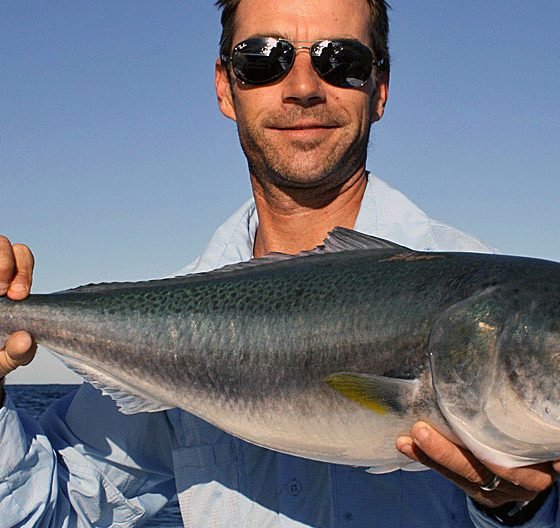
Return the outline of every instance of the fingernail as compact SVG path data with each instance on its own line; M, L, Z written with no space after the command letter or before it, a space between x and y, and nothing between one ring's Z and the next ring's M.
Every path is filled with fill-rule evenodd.
M420 445L427 441L429 441L428 440L430 436L430 432L427 427L422 427L418 429L418 430L414 432L414 436L413 436L415 443L419 444Z
M11 285L10 289L14 291L15 292L22 292L26 291L26 287L24 284L18 283L16 283Z
M412 443L411 443L409 438L403 437L397 439L396 448L402 453L407 456L411 456L413 452Z
M7 291L9 284L2 282L0 284L0 291Z

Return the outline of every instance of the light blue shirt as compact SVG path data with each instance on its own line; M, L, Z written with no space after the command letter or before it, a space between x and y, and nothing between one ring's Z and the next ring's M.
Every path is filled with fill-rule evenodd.
M111 400L86 383L75 393L63 398L47 411L40 425L18 414L8 396L0 413L0 528L29 527L110 527L153 526L149 520L177 494L185 528L294 528L298 527L343 528L381 527L386 528L500 527L478 511L459 489L432 471L412 472L397 471L382 475L370 475L360 468L318 462L277 453L246 443L181 410L131 415L120 414ZM440 222L432 220L400 193L371 174L355 228L416 249L490 251L483 243ZM251 258L255 231L258 221L253 201L249 201L217 230L202 255L183 272L198 272ZM526 528L560 527L557 512L558 497L556 489Z

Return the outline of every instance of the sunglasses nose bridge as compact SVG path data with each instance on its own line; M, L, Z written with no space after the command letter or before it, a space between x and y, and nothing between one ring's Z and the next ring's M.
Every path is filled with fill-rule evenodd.
M298 55L304 54L304 56L307 56L309 60L307 67L310 67L313 71L313 75L318 75L321 77L316 67L315 63L313 59L313 45L300 45L298 46L292 45L293 49L293 56L292 61L289 72L294 68ZM307 51L307 53L304 52Z
M293 49L292 53L293 53L290 67L287 73L288 75L292 73L294 69L299 69L303 68L308 74L316 76L317 72L313 63L312 56L312 47L309 45L300 45L298 46L292 45ZM300 64L303 59L304 64Z
M296 46L292 45L293 48L292 55L293 53L290 70L293 67L296 61L297 57L303 53L305 55L309 55L310 60L311 58L311 46L302 45L300 46ZM304 52L307 51L307 53Z
M284 102L293 103L308 107L316 104L324 100L325 94L323 83L311 59L310 46L298 46L295 50L291 67L284 77L282 87L282 97ZM306 48L309 53L304 53ZM297 56L302 54L305 56Z

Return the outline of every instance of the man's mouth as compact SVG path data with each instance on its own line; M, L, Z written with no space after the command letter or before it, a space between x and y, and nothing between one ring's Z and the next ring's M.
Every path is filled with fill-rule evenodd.
M336 129L340 126L329 122L329 123L314 121L306 121L304 122L299 122L270 127L272 131L278 133L280 137L282 137L294 142L307 144L312 143L316 144L321 142L327 138Z
M297 123L275 126L270 127L279 130L296 130L307 130L328 129L332 129L337 128L340 126L334 123L314 122L297 122Z

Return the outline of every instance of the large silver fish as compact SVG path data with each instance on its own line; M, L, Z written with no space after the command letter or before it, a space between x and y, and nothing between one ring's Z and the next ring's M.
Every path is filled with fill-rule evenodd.
M33 295L21 303L0 299L0 336L21 329L30 331L40 344L61 355L67 364L115 398L125 413L179 406L244 439L268 448L318 460L377 468L381 471L402 467L411 462L395 450L395 439L420 417L488 461L511 467L560 458L560 276L560 263L526 258L482 254L417 252L384 240L337 228L321 248L295 257L277 255L212 272L157 281L92 285L49 295Z

